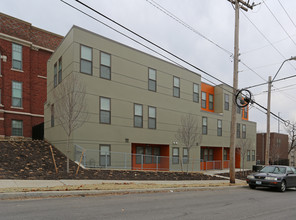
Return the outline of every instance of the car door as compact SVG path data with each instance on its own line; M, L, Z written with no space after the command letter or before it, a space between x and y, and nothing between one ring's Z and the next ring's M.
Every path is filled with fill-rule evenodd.
M295 188L296 186L296 169L293 167L291 167L291 169L294 174L291 174L292 177L293 175L293 179L292 183Z
M292 187L296 185L295 179L296 175L294 171L293 171L291 167L287 167L286 174L287 175L286 178L287 187Z

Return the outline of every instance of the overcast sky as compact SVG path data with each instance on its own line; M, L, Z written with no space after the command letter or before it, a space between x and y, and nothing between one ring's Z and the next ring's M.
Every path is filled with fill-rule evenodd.
M233 73L232 55L234 46L234 7L226 0L98 0L94 1L88 0L80 0L90 6L173 53L227 83L232 85ZM240 11L240 43L239 88L245 87L266 82L269 76L273 77L284 60L296 55L296 0L253 0L255 4L262 3L247 12ZM65 36L72 26L76 25L136 48L153 54L141 46L79 12L58 0L0 0L1 12L26 21L37 27ZM273 83L271 111L286 120L296 121L296 77L288 80ZM266 132L266 116L265 110L255 105L250 107L250 120L257 122L257 132ZM255 101L266 107L267 93L267 85L250 89L254 97ZM276 79L279 79L296 74L296 61L289 61L284 64ZM63 0L70 4L90 14L100 20L122 31L122 30L98 15L85 8L73 0ZM278 128L277 119L271 118L271 132L277 132ZM218 82L197 71L196 72L202 75L204 82L209 83L206 79L218 84ZM175 16L186 24L187 28L171 17ZM281 124L281 132L285 131L285 126ZM167 9L167 13L162 12ZM194 31L190 30L189 25Z

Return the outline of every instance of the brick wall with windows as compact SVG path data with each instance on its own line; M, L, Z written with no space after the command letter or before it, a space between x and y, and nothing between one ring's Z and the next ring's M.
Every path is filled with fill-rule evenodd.
M23 122L14 124L22 125L22 136L27 137L32 137L32 127L41 123L44 121L44 105L46 98L47 62L53 51L57 48L63 37L35 27L29 23L7 15L0 13L0 54L7 57L6 61L3 59L0 60L1 64L0 89L1 89L0 122L0 137L7 137L12 136L12 120Z

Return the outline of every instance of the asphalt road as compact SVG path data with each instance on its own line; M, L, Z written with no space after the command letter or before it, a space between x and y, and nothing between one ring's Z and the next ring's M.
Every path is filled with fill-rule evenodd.
M222 219L233 219L237 220L242 219L266 219L270 220L275 219L296 219L296 190L292 189L282 193L268 189L262 189L252 190L246 187L240 188L234 188L228 187L223 189L218 189L183 192L153 193L145 194L134 194L88 197L81 197L23 200L19 201L13 200L0 201L0 219L39 219L105 219L127 219L131 220L135 219L139 220L152 219L213 219L217 220Z

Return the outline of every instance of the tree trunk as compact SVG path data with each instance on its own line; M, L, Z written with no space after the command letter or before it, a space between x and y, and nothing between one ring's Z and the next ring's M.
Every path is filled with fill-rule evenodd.
M67 173L69 173L69 136L67 136Z

